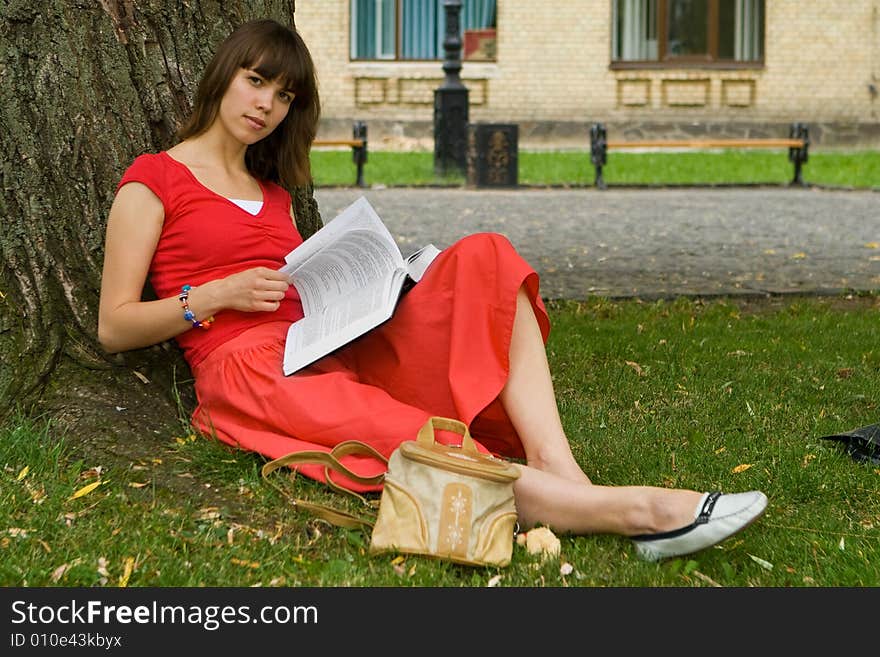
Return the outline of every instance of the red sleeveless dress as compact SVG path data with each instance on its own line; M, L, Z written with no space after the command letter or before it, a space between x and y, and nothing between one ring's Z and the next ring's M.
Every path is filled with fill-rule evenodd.
M414 439L419 428L433 415L455 418L467 424L478 447L499 456L524 458L523 445L497 397L508 379L510 340L519 288L526 288L545 342L550 331L549 318L539 294L538 275L502 234L477 233L446 247L428 268L420 282L405 294L391 320L292 376L284 376L281 366L288 325L303 315L294 286L275 313L219 312L210 330L192 329L177 337L194 375L198 404L192 418L195 428L224 442L274 459L297 450L330 450L340 442L355 439L369 444L386 457L403 441ZM166 212L163 229L150 271L150 280L159 298L178 295L183 284L195 285L255 266L282 267L286 253L303 241L290 220L290 196L276 184L262 182L264 205L255 217L200 184L187 167L164 153L139 156L125 173L119 186L135 181L147 185L162 201ZM367 457L349 456L342 461L355 472L368 476L384 471L383 463ZM334 480L354 491L375 491L381 487L367 487L333 474ZM324 482L322 466L297 466L303 474Z

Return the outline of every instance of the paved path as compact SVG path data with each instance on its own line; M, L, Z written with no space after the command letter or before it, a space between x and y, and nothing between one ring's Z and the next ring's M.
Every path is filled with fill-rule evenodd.
M591 296L659 298L686 295L794 293L834 293L846 290L880 290L880 192L809 189L749 188L568 190L523 188L515 190L408 188L371 189L341 188L315 191L325 222L363 193L389 227L405 256L428 241L442 248L464 235L480 231L503 232L541 274L543 296L551 298L583 298Z

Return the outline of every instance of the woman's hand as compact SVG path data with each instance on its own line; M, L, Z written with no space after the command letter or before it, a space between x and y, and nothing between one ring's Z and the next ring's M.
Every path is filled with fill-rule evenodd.
M231 309L247 312L272 312L278 309L289 287L287 276L279 271L264 267L256 267L204 284L192 290L190 304L196 303L200 306L204 306L207 314L214 314L225 309Z

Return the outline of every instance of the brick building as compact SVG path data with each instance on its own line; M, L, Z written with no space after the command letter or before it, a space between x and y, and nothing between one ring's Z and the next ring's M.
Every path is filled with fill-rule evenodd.
M462 0L461 20L464 33L462 78L469 91L469 121L518 123L522 146L549 144L587 147L591 123L605 122L610 136L786 136L790 122L808 122L814 145L880 148L880 0L683 0ZM323 108L320 138L347 137L355 119L369 124L371 148L393 143L399 136L429 141L433 134L433 93L443 79L445 16L442 0L300 0L296 6L296 24L312 51L318 71Z

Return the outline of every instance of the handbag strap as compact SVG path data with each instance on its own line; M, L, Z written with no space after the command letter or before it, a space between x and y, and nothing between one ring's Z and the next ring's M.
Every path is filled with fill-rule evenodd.
M292 497L281 487L268 477L272 472L284 466L309 464L324 466L325 479L329 487L338 492L345 493L356 497L371 509L375 509L378 503L344 487L333 481L330 475L331 469L358 483L369 485L381 483L384 478L384 473L371 476L358 475L340 461L341 457L351 455L365 455L379 460L387 466L387 459L372 447L362 442L353 440L340 443L329 452L310 450L291 453L267 462L261 469L262 477L292 502L295 507L307 510L316 516L338 526L349 528L360 528L371 529L374 521L331 506Z
M417 442L427 446L433 445L435 442L434 430L443 430L453 432L462 436L461 448L463 452L468 452L474 454L478 453L476 446L465 423L455 419L437 416L433 416L421 427L417 435Z

